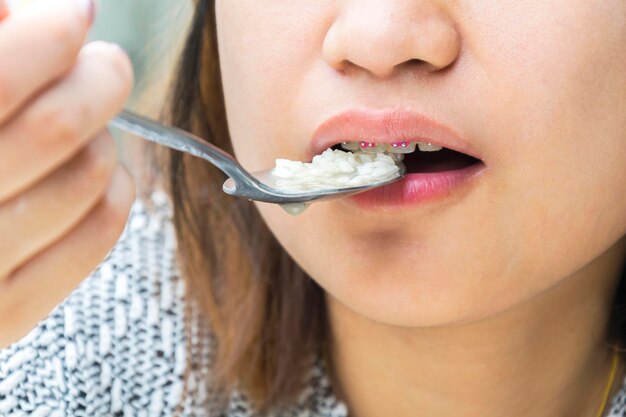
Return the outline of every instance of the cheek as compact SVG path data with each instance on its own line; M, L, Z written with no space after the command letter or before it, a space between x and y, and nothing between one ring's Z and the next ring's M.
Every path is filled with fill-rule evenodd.
M611 1L602 3L549 1L531 11L523 2L506 6L507 13L491 17L484 2L472 3L466 14L482 20L481 30L467 36L468 48L475 54L476 78L469 90L473 100L481 104L479 112L473 112L466 122L499 149L497 165L493 166L495 196L495 219L501 219L499 229L517 244L519 260L529 272L543 273L550 269L556 274L566 274L588 262L626 233L626 200L623 196L626 177L626 51L623 46L626 41L626 2ZM520 7L518 13L509 13L511 7ZM525 17L516 23L517 16Z
M252 170L263 169L273 166L276 158L301 159L301 143L308 143L309 137L297 136L302 129L296 122L294 112L301 92L301 82L311 68L313 61L319 59L319 48L324 36L328 12L327 1L322 0L305 4L300 2L236 0L232 1L218 1L216 11L220 62L229 128L236 155L245 167Z

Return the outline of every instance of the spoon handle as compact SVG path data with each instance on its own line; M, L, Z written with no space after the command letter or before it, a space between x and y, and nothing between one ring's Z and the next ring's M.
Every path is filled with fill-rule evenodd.
M244 177L250 176L231 155L206 141L181 129L166 126L156 121L126 110L124 110L108 123L109 125L131 133L149 141L186 153L199 157L211 163L227 175L237 181Z

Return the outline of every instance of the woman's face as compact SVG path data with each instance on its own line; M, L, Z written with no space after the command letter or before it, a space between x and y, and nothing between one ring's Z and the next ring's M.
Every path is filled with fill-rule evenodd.
M361 315L384 323L412 326L434 325L476 319L496 313L549 288L616 246L626 233L626 1L552 0L539 1L489 0L420 1L410 0L231 0L217 2L218 39L229 127L237 158L251 171L273 167L276 158L310 160L312 143L320 125L334 116L357 110L362 116L334 126L335 142L365 140L386 141L421 129L421 115L447 126L484 165L473 177L425 198L410 190L425 182L404 183L405 197L391 198L383 192L376 198L334 200L312 205L302 216L292 217L275 205L258 204L262 216L287 251L330 295Z

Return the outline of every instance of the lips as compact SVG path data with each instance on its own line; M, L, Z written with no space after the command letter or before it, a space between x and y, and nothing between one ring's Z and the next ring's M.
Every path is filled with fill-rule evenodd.
M397 182L352 196L347 199L364 209L375 209L390 207L414 206L440 200L455 194L462 194L462 190L470 190L486 170L486 165L473 144L464 139L450 128L422 114L399 110L392 111L350 111L339 114L322 123L314 133L309 149L309 158L343 142L361 142L381 144L396 144L400 142L415 142L433 145L444 149L433 152L424 152L416 151L405 155L403 162L408 170L405 177Z
M388 111L358 111L354 110L341 113L329 119L321 124L314 133L308 151L309 160L314 156L342 142L365 142L387 144L402 142L416 142L429 143L443 147L453 151L465 154L477 159L481 159L473 145L467 141L463 139L450 128L424 115L418 113L400 110Z

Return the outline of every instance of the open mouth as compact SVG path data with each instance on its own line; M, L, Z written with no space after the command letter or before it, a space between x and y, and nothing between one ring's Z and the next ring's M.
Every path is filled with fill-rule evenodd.
M405 165L407 174L418 173L431 173L464 169L473 165L482 164L481 160L466 154L443 147L438 146L427 143L411 142L399 142L388 144L383 144L368 142L342 142L331 147L334 149L349 151L359 151L371 153L384 153L389 155L397 162L401 161Z

